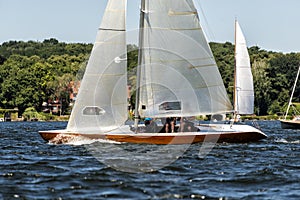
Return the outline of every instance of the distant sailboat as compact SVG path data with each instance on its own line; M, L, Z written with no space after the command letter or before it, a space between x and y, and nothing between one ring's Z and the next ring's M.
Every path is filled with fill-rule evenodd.
M253 78L251 70L250 58L248 52L246 41L242 31L239 24L237 20L235 22L235 59L234 94L234 110L237 115L248 114L254 114L254 95L253 82Z
M47 141L52 140L61 135L80 136L96 139L103 139L121 142L159 144L188 144L207 141L207 138L214 138L219 142L246 142L255 141L266 138L265 134L253 127L244 125L224 125L219 127L215 125L206 130L202 127L196 127L199 131L164 133L145 133L142 125L138 125L139 117L157 118L178 117L185 117L230 112L232 108L214 58L200 25L197 11L192 0L142 0L140 16L139 53L137 76L137 86L135 120L135 128L124 124L127 119L127 102L126 47L125 19L126 11L126 0L109 0L96 39L69 122L66 130L40 131L39 134Z
M300 66L299 66L295 81L292 92L285 115L284 120L280 120L281 124L281 127L284 129L300 129L300 116L295 116L293 120L288 120L286 119L291 105L292 105L292 99L294 95L295 89L298 81L300 70Z

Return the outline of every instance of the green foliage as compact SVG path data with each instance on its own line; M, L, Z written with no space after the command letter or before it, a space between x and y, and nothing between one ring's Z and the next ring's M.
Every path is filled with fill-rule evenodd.
M230 99L233 99L234 81L234 62L235 64L234 55L234 45L228 42L227 42L223 44L219 43L210 43L216 62L223 79L225 87L227 90L228 95Z
M34 107L28 107L30 108L26 108L22 116L23 116L23 117L26 121L29 120L27 121L34 120L45 120L46 118L42 115L38 113Z
M81 54L89 54L92 48L92 44L81 44L77 43L69 44L63 42L59 42L59 41L53 38L49 39L47 39L42 42L34 41L30 41L26 42L22 41L11 41L3 43L0 47L0 54L2 58L7 59L12 55L16 55L15 54L29 57L35 55L39 55L39 57L47 59L48 58L54 55L73 55L77 56Z
M128 84L132 86L132 88L136 88L136 77L138 62L138 47L134 45L128 45L127 47L128 51L127 56L128 68Z
M256 46L249 48L249 52L252 68L255 93L255 113L258 115L274 114L285 111L296 76L297 71L300 63L300 53L291 53L287 54L265 51ZM234 80L234 48L233 44L227 42L225 43L210 43L215 58L224 82L229 97L232 101ZM300 85L298 82L293 101L300 102Z
M271 99L278 99L278 102L280 106L284 106L282 105L287 102L292 91L292 90L300 62L300 54L298 53L291 53L289 54L280 54L273 58L269 61L271 67L267 70L271 81L272 83L271 87L272 89L270 92ZM298 81L294 95L294 97L293 101L298 102L300 102L300 85ZM272 112L272 110L269 111Z
M20 114L24 112L26 108L33 107L39 111L41 111L43 101L48 102L49 99L55 100L58 99L63 99L63 106L67 108L69 101L69 90L68 85L70 80L75 80L78 71L84 67L81 66L86 64L87 57L88 57L90 53L92 45L88 44L71 44L61 43L54 39L49 39L42 42L35 42L31 41L27 42L21 42L12 41L4 43L0 46L0 61L3 63L0 63L0 108L18 108Z
M252 65L252 70L254 85L255 91L254 89L255 101L255 114L256 112L258 116L261 113L266 114L268 111L268 107L272 102L269 92L271 89L271 84L272 84L267 72L266 73L267 68L268 70L269 64L264 61L264 59L260 61L255 59Z
M42 42L34 41L22 42L24 41L11 41L3 43L0 47L0 107L7 109L18 108L20 115L24 112L26 108L32 107L38 112L42 110L42 103L49 100L61 100L63 103L62 112L65 112L70 101L69 94L71 90L69 86L70 81L76 81L82 79L90 52L92 48L91 44L68 43L60 42L56 39L50 38ZM294 53L285 54L263 50L256 46L249 47L249 51L254 81L255 95L255 114L261 115L281 113L285 111L292 89L297 71L300 61L300 53ZM230 99L233 99L234 65L234 45L228 42L224 43L212 43L210 44ZM128 82L132 89L131 92L132 97L131 102L134 107L136 80L136 70L138 59L138 48L134 45L128 45L127 61L128 65ZM296 89L293 102L300 102L300 84L298 83ZM53 119L45 115L40 119ZM31 114L36 112L30 110Z

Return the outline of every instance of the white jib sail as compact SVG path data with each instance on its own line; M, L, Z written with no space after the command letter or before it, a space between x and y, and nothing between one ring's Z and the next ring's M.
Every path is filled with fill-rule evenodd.
M235 60L236 64L235 71L236 76L235 79L235 93L234 108L238 115L239 114L253 114L254 112L254 95L253 82L253 78L251 70L250 60L247 48L246 41L243 34L238 22L236 20L236 29Z
M197 115L219 113L232 110L222 79L210 48L200 25L197 11L192 0L145 0L145 15L144 19L143 49L141 85L141 96L139 110L141 116L163 117L172 116L193 116Z
M93 47L83 79L80 86L79 93L72 111L67 128L68 131L74 131L84 133L98 132L103 132L112 130L123 124L127 119L127 81L126 68L127 64L126 59L126 43L125 26L126 0L109 0L105 12L103 16L101 25L98 31L95 43Z

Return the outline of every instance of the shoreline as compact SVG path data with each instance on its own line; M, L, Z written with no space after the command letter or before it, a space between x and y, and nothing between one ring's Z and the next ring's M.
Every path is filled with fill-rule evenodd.
M16 119L12 119L8 121L0 121L1 122L68 122L69 116L61 116L63 117L56 116L55 119L46 120L44 119L38 119L36 118L28 120L25 120L21 118ZM283 116L280 116L268 115L266 116L253 116L255 117L243 116L241 118L241 122L254 121L274 121L283 119ZM205 121L207 122L212 120L206 119L198 119L194 121ZM293 119L292 118L292 117L288 117L287 120ZM132 119L128 119L127 121L133 121Z

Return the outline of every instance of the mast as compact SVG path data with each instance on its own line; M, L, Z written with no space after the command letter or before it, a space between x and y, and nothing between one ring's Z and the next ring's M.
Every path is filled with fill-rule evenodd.
M291 96L289 102L288 106L285 116L284 120L285 119L286 120L287 115L291 104L292 102L293 95L295 90L299 75L300 71L300 65L299 67L296 78L293 88Z
M235 54L234 77L234 110L236 114L253 114L254 106L254 98L253 77L251 67L250 58L245 38L240 26L237 20L235 20Z
M238 104L237 97L237 80L236 76L237 66L236 54L237 46L236 32L237 28L237 19L235 19L235 34L234 38L235 44L235 48L234 53L235 53L234 57L235 55L234 64L234 91L233 96L234 112L234 121L236 117L236 114L238 114L238 110L237 106L238 108L237 102Z
M140 16L139 33L139 43L138 62L137 70L136 87L136 91L135 110L135 117L134 115L135 121L135 129L137 133L138 124L139 120L139 107L140 91L141 73L142 60L143 50L143 44L144 28L144 24L145 6L145 0L141 0Z

